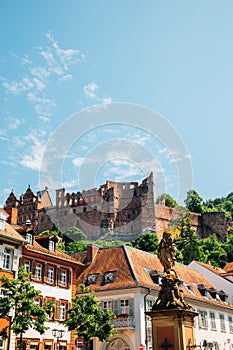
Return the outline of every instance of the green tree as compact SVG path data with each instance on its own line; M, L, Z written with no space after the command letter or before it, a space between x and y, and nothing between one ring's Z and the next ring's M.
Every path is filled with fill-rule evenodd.
M157 254L159 243L159 241L157 235L152 233L145 233L137 240L133 242L132 243L133 247L144 251L149 252L156 254Z
M89 341L95 337L97 337L100 341L104 341L108 342L110 337L115 334L114 327L109 321L115 316L113 312L109 310L105 311L100 307L99 302L95 297L93 292L88 292L88 288L84 285L80 285L79 288L82 295L76 295L71 308L67 310L67 319L63 322L69 331L75 330L77 337L82 338L84 342L88 345Z
M164 193L162 194L157 197L156 204L158 204L162 201L165 201L165 205L172 208L177 207L178 205L175 199L174 199L168 194Z
M226 257L226 263L228 262L232 262L233 260L233 228L230 228L228 237L227 237L226 241L222 243L222 246L224 250L225 251L227 256Z
M203 200L198 193L198 192L193 189L187 192L187 196L185 200L184 201L186 206L189 211L202 214L204 211L204 207Z
M74 241L77 241L86 240L87 238L86 234L80 229L77 227L69 227L69 229L68 227L64 233L66 235Z
M9 317L10 312L13 311L13 315L10 319L11 326L11 330L20 338L18 346L20 350L24 349L25 344L23 340L23 335L28 329L33 328L41 334L45 333L46 328L45 323L51 315L54 304L53 302L49 302L43 307L36 304L34 300L41 292L35 289L29 280L29 274L25 272L24 267L20 267L18 271L18 276L16 279L3 275L0 279L1 287L4 292L4 297L0 298L0 318L4 318ZM0 332L0 336L6 336L7 332L7 326Z
M213 266L217 266L224 267L226 263L227 253L224 249L221 242L218 241L217 236L214 234L210 236L201 240L201 244L206 255L206 260L210 262Z
M179 251L179 254L177 254L177 261L178 261L186 265L188 265L191 261L195 260L203 262L206 262L206 255L204 251L200 240L195 232L192 228L192 224L191 222L189 213L184 216L184 217L182 221L180 231L180 235L175 239L175 243L178 251ZM183 260L179 260L179 258L181 259Z

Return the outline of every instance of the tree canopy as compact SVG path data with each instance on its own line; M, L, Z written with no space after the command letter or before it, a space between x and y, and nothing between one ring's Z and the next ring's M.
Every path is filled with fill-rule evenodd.
M0 318L8 317L13 310L13 315L11 318L11 328L15 334L20 336L19 348L23 349L24 345L23 340L23 335L28 329L33 328L41 334L45 333L46 328L45 323L49 318L52 312L53 302L49 302L43 307L35 303L35 298L40 295L40 291L35 289L33 285L30 282L28 273L26 273L24 267L20 267L18 271L18 277L14 278L4 275L0 278L1 286L4 293L4 297L0 298ZM4 327L0 334L1 336L6 337L7 333L7 327Z
M77 294L74 300L71 308L67 310L67 319L63 322L67 327L69 331L75 330L77 337L82 338L85 343L88 343L92 338L97 337L100 341L104 341L108 342L110 337L115 333L114 327L110 321L115 315L112 311L108 310L105 311L101 309L100 303L96 298L92 292L88 292L88 288L83 285L78 286L82 295Z

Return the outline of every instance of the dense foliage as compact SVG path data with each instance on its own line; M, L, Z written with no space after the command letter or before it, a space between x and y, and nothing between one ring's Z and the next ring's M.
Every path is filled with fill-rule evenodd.
M44 306L42 307L35 303L35 298L39 296L40 291L36 290L30 282L28 273L26 273L24 267L20 267L18 271L18 277L14 279L4 275L0 278L1 288L4 293L4 297L0 298L0 318L8 317L13 310L13 315L10 319L11 325L11 329L20 339L18 346L19 350L24 348L23 334L29 329L33 328L41 334L43 334L47 328L45 326L45 322L48 321L52 313L53 302L49 302ZM0 336L7 337L7 326L0 332Z
M94 295L93 292L88 292L88 288L83 285L79 285L81 295L77 294L74 300L71 308L67 310L67 319L63 322L67 327L69 331L75 330L77 337L83 339L85 343L88 343L92 338L97 337L101 341L109 341L109 339L114 333L115 335L114 327L111 323L110 320L115 316L113 312L109 310L104 311L101 307L99 302Z

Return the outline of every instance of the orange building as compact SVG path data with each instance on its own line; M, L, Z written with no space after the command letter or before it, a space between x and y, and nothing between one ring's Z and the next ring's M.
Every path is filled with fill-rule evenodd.
M17 277L17 273L19 264L19 260L22 255L22 250L24 245L26 241L18 232L13 229L11 225L6 222L8 215L3 209L0 209L0 278L5 274L12 278ZM0 338L0 350L7 350L15 348L15 337L13 336L10 337L10 317L5 319L0 319L0 330L7 326L8 338L9 339L5 340ZM2 291L0 288L0 293L2 297Z

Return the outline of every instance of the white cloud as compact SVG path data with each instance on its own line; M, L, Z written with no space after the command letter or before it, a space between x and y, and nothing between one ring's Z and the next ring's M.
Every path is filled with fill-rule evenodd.
M84 87L84 91L85 97L92 99L98 99L96 92L98 91L99 87L95 82L92 82L90 83L85 86Z
M27 101L32 104L37 115L40 120L47 122L49 118L53 115L56 104L52 98L47 95L51 88L57 81L67 82L73 79L70 69L72 65L75 65L85 60L85 55L81 54L79 50L70 48L66 49L61 48L57 41L53 37L51 33L47 33L46 36L48 40L48 43L46 47L37 47L33 54L34 55L25 55L21 58L20 63L24 70L24 75L17 81L8 79L5 77L0 77L0 81L6 92L10 94L17 95L26 94Z
M26 139L29 143L33 142L31 146L29 146L28 153L22 156L20 163L22 166L33 170L40 170L42 160L45 148L46 147L43 142L33 135L29 135Z
M13 130L17 129L21 124L22 122L20 119L11 117L7 117L6 120L7 123L8 129Z
M97 93L99 89L99 85L96 82L92 81L92 82L85 85L83 89L85 97L91 99L93 99L103 104L108 104L112 103L112 99L109 97L100 97L98 93Z

